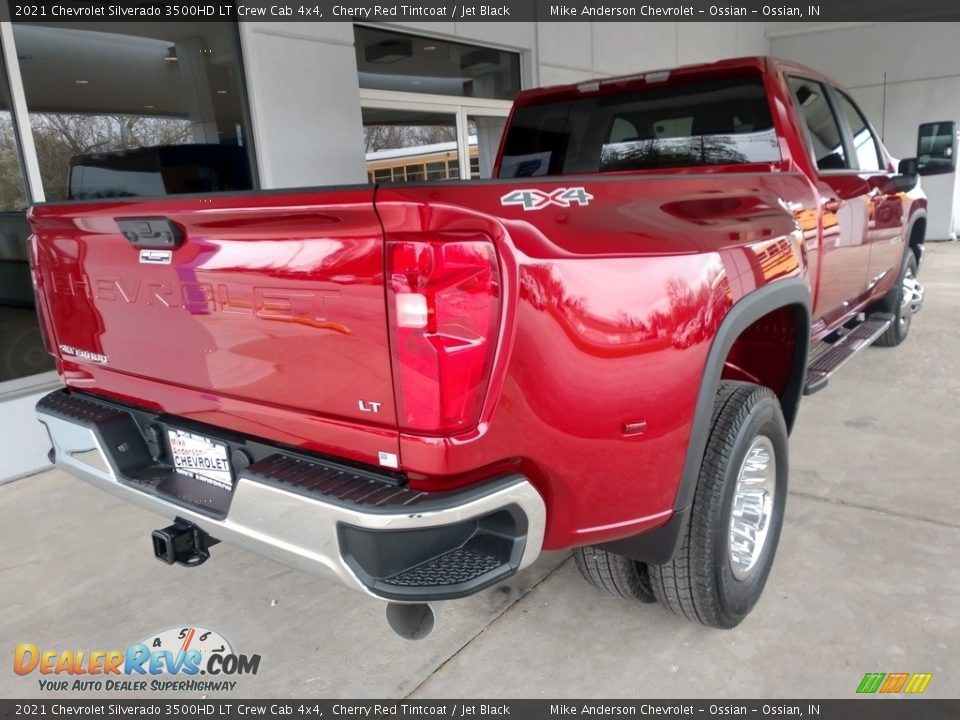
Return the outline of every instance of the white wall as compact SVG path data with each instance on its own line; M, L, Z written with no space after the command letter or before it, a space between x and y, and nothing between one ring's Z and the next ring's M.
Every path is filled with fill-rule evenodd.
M346 23L242 22L240 27L248 94L262 187L270 188L341 184L365 182L362 128L352 27Z
M801 33L791 23L771 23L768 27L772 54L808 65L829 75L848 88L883 138L884 144L895 157L913 157L916 153L916 135L918 124L927 121L952 120L960 122L960 23L925 23L829 24ZM960 229L960 202L956 202L956 176L923 177L922 184L930 199L928 238L941 239Z
M0 482L28 475L48 466L47 452L50 448L50 442L47 434L43 427L36 419L34 408L38 400L46 393L40 392L0 402L0 435L3 439L3 447L0 451Z
M763 23L651 23L635 22L611 23L537 22L537 55L539 62L539 85L561 84L595 78L718 60L731 57L768 54L769 46Z

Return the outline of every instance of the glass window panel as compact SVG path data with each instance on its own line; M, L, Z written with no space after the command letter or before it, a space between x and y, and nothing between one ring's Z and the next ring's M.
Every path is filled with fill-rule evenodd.
M515 177L733 164L772 163L782 160L765 90L759 77L727 78L668 86L653 86L633 91L530 105L516 111L508 134L500 174L504 177Z
M375 182L406 182L427 180L427 166L444 162L456 164L458 160L456 121L454 114L373 108L362 108L367 167L368 172L374 172ZM385 176L388 170L393 170L392 180L388 180Z
M441 161L439 162L435 162L427 163L426 167L427 177L428 180L443 180L447 179L446 164Z
M610 134L608 141L610 143L619 143L637 137L638 133L635 126L629 121L623 118L618 117L614 119Z
M13 27L46 200L250 189L253 185L245 104L236 23L218 22L109 22L84 24L82 28L73 23L15 23Z
M828 99L824 86L817 82L799 78L789 78L789 85L799 106L802 118L806 126L818 168L822 170L830 170L845 169L850 167L843 144L841 131Z
M24 170L22 166L19 144L15 130L5 72L0 79L0 213L21 212L27 207L28 203ZM0 56L0 70L3 70L3 58Z
M24 212L28 200L19 144L11 111L11 103L4 60L0 54L0 382L55 369L53 359L45 350L36 314L34 293L30 277L26 246L29 231Z
M854 148L860 170L868 172L879 172L881 168L881 160L878 147L868 123L850 98L845 94L838 91L837 94L840 100L840 105L851 130Z
M399 33L378 28L355 26L355 44L360 88L496 99L511 100L520 90L520 57L518 53L439 39Z
M506 117L478 116L468 116L468 130L471 165L471 179L486 179L492 177L492 171L501 139L506 123Z

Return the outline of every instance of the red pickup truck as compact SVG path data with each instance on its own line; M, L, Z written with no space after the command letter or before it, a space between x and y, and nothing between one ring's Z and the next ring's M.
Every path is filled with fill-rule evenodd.
M916 158L895 163L846 91L811 69L768 58L748 58L523 92L516 99L491 181L364 186L38 204L30 211L32 264L42 325L66 387L40 400L38 412L52 439L51 459L67 472L174 521L153 534L154 553L165 562L196 566L223 539L307 572L330 572L346 584L390 603L387 614L400 633L419 637L432 622L427 603L469 596L532 563L542 550L574 548L577 565L590 583L635 602L660 601L680 615L716 627L734 627L752 610L768 576L780 534L787 491L787 442L802 396L823 387L831 373L863 346L901 344L923 299L916 276L923 248L927 204L916 183L924 168Z

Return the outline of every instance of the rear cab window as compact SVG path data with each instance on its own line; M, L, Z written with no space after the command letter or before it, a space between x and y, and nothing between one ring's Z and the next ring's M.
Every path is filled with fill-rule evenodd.
M660 85L564 100L548 101L516 109L507 135L499 177L520 177L729 165L778 163L782 160L768 98L760 75Z

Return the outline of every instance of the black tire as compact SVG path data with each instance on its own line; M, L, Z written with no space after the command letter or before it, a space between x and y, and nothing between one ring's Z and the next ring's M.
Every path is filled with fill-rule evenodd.
M916 256L912 250L908 249L904 264L899 277L895 301L891 310L894 315L894 319L889 328L875 341L876 345L887 347L896 347L906 340L912 320L913 312L909 306L904 306L904 279L908 276L915 278L918 271L918 264Z
M573 554L578 569L583 577L592 585L616 597L643 604L647 604L657 602L651 587L647 564L623 557L597 547L589 546L575 549Z
M787 431L779 401L771 390L751 383L723 381L719 387L714 407L711 428L696 488L689 522L673 560L667 564L649 566L653 590L658 600L680 616L716 628L733 628L744 619L759 599L772 566L782 526L788 476ZM735 576L731 558L730 525L739 474L748 452L756 440L772 450L776 466L769 483L773 489L766 529L766 538L753 565L742 579Z

